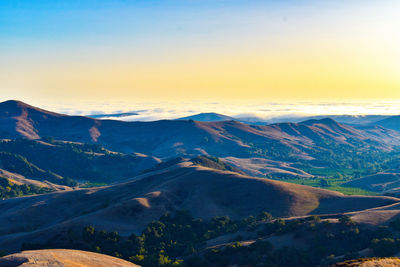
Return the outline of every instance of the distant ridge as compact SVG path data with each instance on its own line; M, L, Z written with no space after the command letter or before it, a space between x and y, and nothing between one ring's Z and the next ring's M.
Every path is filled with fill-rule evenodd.
M42 109L17 100L7 100L9 101L0 102L0 119L1 117L5 117L16 116L21 115L21 112L29 112L42 113L54 116L68 116L61 114Z
M400 115L396 116L392 116L385 119L379 121L375 123L374 124L382 126L386 128L392 129L398 131L400 131Z
M370 127L363 129L357 129L351 126L339 123L329 118L318 120L310 120L300 123L279 123L259 126L246 124L233 120L229 117L214 113L202 115L202 119L220 119L224 121L168 120L145 122L128 122L116 120L103 120L80 116L68 116L40 109L18 101L7 101L0 104L0 139L13 139L17 138L38 139L45 137L52 137L57 140L101 144L106 148L112 151L127 153L140 153L161 158L170 158L178 156L186 156L207 155L219 157L226 157L247 158L256 156L270 158L274 155L312 160L321 152L333 149L329 144L334 143L345 145L349 148L356 147L367 149L371 147L384 151L392 151L396 146L400 146L400 133L395 131L382 128Z
M118 113L104 114L100 114L86 115L87 117L99 119L106 118L121 118L130 116L134 116L139 115L138 113L134 112L127 112L123 113Z
M175 120L192 120L196 121L209 122L226 121L237 120L235 118L221 114L210 112L212 113L200 113L195 115L179 118Z

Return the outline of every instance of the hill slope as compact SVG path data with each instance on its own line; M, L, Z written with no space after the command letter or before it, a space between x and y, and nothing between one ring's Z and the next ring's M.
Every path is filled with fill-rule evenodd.
M94 143L103 144L109 150L129 153L136 152L163 158L168 158L181 155L192 155L207 154L219 157L231 156L245 158L254 156L272 159L285 159L290 158L307 160L320 159L323 154L327 160L338 153L338 147L341 153L353 154L354 150L361 151L373 150L390 151L395 147L400 145L400 133L393 131L378 131L374 129L358 129L345 125L340 124L330 119L312 120L301 123L282 123L263 126L253 126L234 121L204 122L183 120L144 122L127 122L111 120L100 120L84 117L62 115L42 110L17 101L0 102L0 139L23 137L30 139L35 139L51 136L59 140Z
M76 267L80 267L84 266L89 267L107 267L111 266L120 267L130 267L139 266L124 260L106 255L90 252L77 250L57 249L50 249L48 250L38 250L24 251L20 253L10 255L0 258L0 267L13 266L21 266L26 267L30 266L39 267L55 266Z
M22 242L46 242L48 238L59 233L67 231L71 227L93 225L99 228L118 231L122 234L139 232L151 221L157 219L166 211L186 209L190 211L193 216L208 219L214 216L229 216L233 218L241 218L258 214L262 211L267 211L276 216L297 216L311 214L337 213L355 211L381 206L399 202L396 198L380 197L345 196L339 193L321 189L258 178L254 178L231 172L214 170L185 163L177 165L140 176L127 182L110 186L59 192L30 197L16 198L0 202L0 246L12 249L19 249Z
M389 117L374 123L375 125L379 125L384 127L387 128L395 130L400 131L400 116L393 116Z
M382 193L386 193L400 188L400 173L376 173L378 174L371 175L358 179L345 183L344 186L363 188L363 189L375 192Z
M13 173L18 173L26 178L41 181L49 181L56 184L75 185L74 181L84 182L84 181L109 183L136 176L144 170L152 167L161 161L156 158L140 154L131 154L127 155L106 150L100 145L50 141L45 142L33 140L19 139L17 140L0 140L0 168Z

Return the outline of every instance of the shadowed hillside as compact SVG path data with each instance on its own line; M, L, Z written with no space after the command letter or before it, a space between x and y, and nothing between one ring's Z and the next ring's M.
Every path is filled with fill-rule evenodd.
M125 154L109 151L100 145L96 144L85 144L51 140L50 138L45 138L46 142L41 141L21 139L13 140L0 140L0 168L12 173L16 173L30 180L47 181L57 184L75 186L77 181L81 182L97 182L108 183L132 177L153 166L161 161L156 158L137 153L131 154ZM23 179L19 179L20 182L29 182Z
M386 128L387 128L395 130L400 131L400 116L393 116L386 118L375 123L374 124L382 126Z
M337 213L361 210L396 203L399 199L386 197L375 197L345 196L337 192L265 179L248 177L231 172L220 171L198 166L193 166L189 163L182 163L167 168L143 175L124 183L111 186L60 192L37 196L12 199L0 202L0 245L13 249L18 249L22 242L39 242L68 228L92 224L100 228L115 230L122 233L140 232L147 223L160 217L165 211L180 210L188 210L196 217L208 219L217 215L241 218L267 211L276 216L295 216L311 214Z
M372 191L382 193L387 193L391 191L398 191L400 187L400 173L376 173L378 174L371 175L358 179L345 183L344 186L356 187L361 188Z

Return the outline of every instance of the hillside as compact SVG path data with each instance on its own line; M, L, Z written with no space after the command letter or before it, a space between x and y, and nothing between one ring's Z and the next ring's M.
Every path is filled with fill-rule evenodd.
M186 163L182 163L164 169L145 174L127 182L110 186L59 192L36 196L10 199L0 202L0 246L15 250L19 249L22 242L44 242L58 233L64 232L71 227L80 227L91 225L125 234L142 231L147 223L160 217L167 210L188 210L196 217L208 219L214 216L229 216L235 219L258 214L262 211L266 211L278 217L285 216L298 216L312 214L338 213L362 210L386 205L399 202L396 198L378 197L346 196L342 194L326 190L265 179L250 177L231 172L215 170Z
M237 168L242 170L246 173L251 176L262 177L270 175L276 178L282 177L299 178L309 178L313 176L298 168L292 166L295 165L292 163L277 161L261 158L254 157L252 158L243 158L227 157L222 159L223 161Z
M34 139L44 138L50 136L57 140L102 144L108 150L129 153L135 152L162 158L168 158L185 155L193 156L204 154L219 157L235 157L242 158L259 157L282 161L292 161L305 160L317 165L344 164L353 158L356 153L358 158L367 157L371 151L391 151L400 145L400 133L393 131L378 131L374 129L356 129L350 126L340 124L330 119L311 120L300 123L281 123L264 126L253 126L234 121L202 122L189 120L183 120L144 122L127 122L112 120L100 120L84 117L62 115L42 110L17 101L0 102L0 139L13 139L19 137ZM368 152L368 154L359 154L360 151ZM370 161L370 158L361 160Z
M400 173L376 173L378 174L371 175L358 179L345 183L344 186L355 187L361 188L375 192L382 193L388 193L393 190L397 191L400 187Z
M47 250L37 250L25 251L0 258L0 267L20 266L25 267L31 266L38 267L56 266L75 267L107 267L111 266L120 267L133 267L138 265L110 256L97 253L76 250L58 249L51 249Z
M400 116L392 116L387 118L386 118L382 120L375 122L374 124L382 126L386 128L392 129L395 130L400 131Z
M335 264L333 267L381 267L400 266L400 258L397 258L394 257L390 258L364 258L353 260L351 260Z
M41 181L47 181L56 184L75 186L77 181L82 182L97 182L108 183L132 177L153 166L161 161L156 158L137 153L133 154L127 154L117 153L104 149L101 145L93 144L86 144L56 141L46 138L46 142L41 141L21 139L13 140L0 140L0 168L12 173L22 176L24 179L16 179L20 182L31 184L31 182L25 179Z

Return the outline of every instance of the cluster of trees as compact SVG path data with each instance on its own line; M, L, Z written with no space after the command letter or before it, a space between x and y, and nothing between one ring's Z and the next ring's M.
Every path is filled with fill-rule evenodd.
M157 221L151 222L140 235L133 234L127 238L123 238L116 232L109 232L97 229L92 226L88 226L84 228L80 237L71 234L68 238L68 243L57 243L39 244L24 244L22 248L24 250L28 249L51 248L59 247L79 249L93 251L123 258L131 261L142 266L185 266L184 259L189 258L194 254L206 248L206 241L225 234L234 233L241 229L254 227L256 224L272 220L272 216L268 213L264 212L256 217L251 216L239 221L235 221L226 216L217 216L208 221L193 218L187 211L177 211L172 214L167 212Z
M386 227L379 227L376 229L368 229L354 223L348 216L344 216L339 219L339 223L332 223L315 216L307 220L303 219L286 221L278 219L268 223L263 224L261 231L257 231L260 237L274 235L293 234L294 238L306 241L307 246L302 248L294 246L276 248L264 238L261 238L249 245L244 246L239 242L232 243L223 247L210 249L201 257L189 259L185 262L190 266L206 266L212 263L221 266L233 265L274 266L328 266L338 261L359 258L358 252L366 248L372 248L373 252L375 256L391 256L400 251L400 240L393 239L393 229Z
M0 177L0 199L5 199L27 195L39 194L51 192L52 190L48 188L40 187L32 185L25 185L27 184L18 185L13 183L6 178L2 177Z
M54 183L63 185L72 186L76 186L77 182L70 178L58 175L50 170L44 170L29 161L24 157L18 154L5 151L0 151L0 168L4 169L8 171L22 175L28 178L39 180L47 180Z
M188 212L178 211L172 214L167 212L157 221L151 222L140 235L133 234L128 237L122 237L116 232L109 232L97 229L92 226L85 227L80 236L70 235L67 243L51 243L44 245L25 244L23 249L51 248L57 247L72 248L94 251L122 258L143 266L226 266L232 264L262 266L325 266L336 262L338 255L340 261L359 258L358 252L366 248L371 248L376 256L390 256L400 251L400 240L393 238L393 232L399 230L400 221L393 222L390 227L379 227L375 229L366 228L353 222L349 216L340 217L338 223L333 223L315 216L303 219L285 220L272 218L270 214L266 212L237 221L225 216L215 217L208 221L193 218ZM253 231L260 237L249 243L240 242L243 237L238 236L229 243L217 247L207 248L206 241L224 235L237 232L240 230ZM295 246L283 247L275 247L267 240L271 236L276 236L290 234L295 239L301 240L307 245L300 248Z
M372 174L381 171L396 169L400 160L398 151L388 152L381 151L370 147L363 147L357 142L352 142L352 140L347 140L348 144L340 144L322 139L310 148L301 147L303 151L315 158L314 160L304 160L300 159L288 148L276 142L272 141L264 143L256 143L250 142L246 143L249 147L248 152L249 156L257 156L289 162L296 162L301 169L316 167L321 167L337 169L353 169L360 170L360 172L353 172L349 178L358 178L362 175Z
M243 173L239 168L238 168L225 163L223 161L216 157L209 156L205 156L201 155L203 156L198 156L192 159L191 161L195 164L210 168L216 169L219 170L231 171L244 174Z

